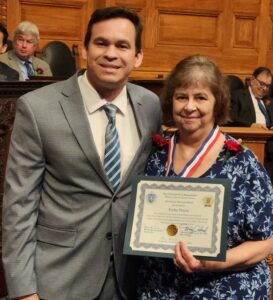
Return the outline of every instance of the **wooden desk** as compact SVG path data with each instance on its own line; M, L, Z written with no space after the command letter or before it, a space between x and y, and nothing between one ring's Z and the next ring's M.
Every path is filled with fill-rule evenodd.
M256 128L242 127L221 127L221 130L237 139L242 139L243 144L244 144L255 153L259 160L262 164L264 163L264 159L265 145L267 140L273 136L273 130L268 130ZM162 126L162 130L174 131L177 129L175 128L170 128L163 125Z
M258 128L242 127L220 127L223 132L227 133L237 139L241 138L242 139L244 144L255 153L261 163L263 164L264 162L265 145L267 140L273 136L273 130L267 130Z

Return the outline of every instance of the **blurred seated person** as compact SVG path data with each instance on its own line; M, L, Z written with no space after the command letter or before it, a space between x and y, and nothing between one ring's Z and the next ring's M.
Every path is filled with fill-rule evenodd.
M271 114L268 108L261 99L267 94L272 81L272 74L269 68L265 67L259 67L255 69L251 77L247 82L245 88L233 91L231 95L231 111L230 115L231 121L230 125L235 126L249 127L264 128L264 129L271 128L273 120L273 114Z
M11 68L6 64L2 62L0 62L0 81L8 81L19 80L19 73L15 70ZM1 23L0 24L0 54L6 53L5 52L7 48L8 32L5 26Z
M270 299L271 276L269 267L265 259L273 251L273 216L272 212L273 200L273 189L267 173L251 151L243 147L233 138L220 130L219 125L225 123L228 116L229 104L229 89L226 80L215 63L206 57L195 55L186 58L179 62L167 78L162 98L163 102L163 113L167 116L171 116L169 126L175 126L178 130L162 138L155 138L159 143L154 142L154 150L148 159L146 169L146 176L166 176L176 178L182 177L207 178L212 180L216 178L230 179L231 183L226 249L226 262L199 260L195 258L187 245L183 241L177 242L173 260L168 258L143 257L139 270L138 283L138 299L146 300L159 299L177 299L181 300L194 299ZM184 220L186 226L188 221Z
M37 49L40 37L39 36L39 31L36 25L28 21L22 21L17 27L14 32L13 43L13 49L8 51L0 56L0 61L19 72L19 80L24 81L30 79L31 76L52 76L52 73L48 64L48 63L34 56L36 48Z
M273 105L270 101L262 101L267 95L272 82L272 74L269 68L265 67L258 67L253 73L249 80L247 80L245 88L235 91L231 95L231 111L230 115L231 121L226 125L228 126L251 127L269 129L273 129L272 125L273 121ZM264 165L273 183L273 137L267 141L265 148L265 160Z

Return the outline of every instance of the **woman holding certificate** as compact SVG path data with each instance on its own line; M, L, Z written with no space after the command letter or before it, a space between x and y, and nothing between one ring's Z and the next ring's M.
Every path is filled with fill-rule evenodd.
M175 247L174 259L148 257L144 257L139 271L138 292L138 299L158 299L162 300L199 299L270 299L271 278L270 271L265 259L273 251L273 189L269 178L265 170L251 151L247 149L230 136L221 132L219 126L227 121L229 106L229 92L225 77L221 73L215 63L206 57L197 55L188 57L178 63L167 79L163 98L164 112L167 116L172 115L173 125L178 129L174 134L162 137L154 136L155 148L148 161L146 169L146 176L161 176L207 178L218 178L231 179L231 196L229 205L226 262L199 260L194 257L185 243L181 241Z

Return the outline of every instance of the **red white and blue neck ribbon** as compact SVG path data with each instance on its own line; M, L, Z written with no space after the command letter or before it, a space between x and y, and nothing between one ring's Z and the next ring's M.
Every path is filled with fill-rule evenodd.
M180 177L189 177L193 174L205 157L210 151L220 136L221 132L219 126L216 126L216 127L212 129L208 135L199 148L190 160L178 175ZM171 139L169 144L168 155L168 159L166 167L166 174L164 175L168 176L170 171L173 166L174 152L175 152L176 144L176 135L173 135Z

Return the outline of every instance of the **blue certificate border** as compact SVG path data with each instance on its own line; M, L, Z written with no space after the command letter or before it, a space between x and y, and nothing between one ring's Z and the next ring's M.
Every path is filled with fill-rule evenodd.
M174 254L166 253L165 251L173 249L166 245L151 245L158 250L162 250L162 252L144 251L132 249L130 246L130 241L132 232L133 220L136 217L140 218L136 226L140 228L138 232L140 232L141 221L142 215L138 216L135 216L136 197L138 184L142 181L156 181L156 183L147 184L143 184L140 197L139 209L141 213L144 206L145 190L147 188L166 189L164 182L168 183L168 187L170 187L172 182L184 182L181 186L174 185L173 189L189 191L194 190L190 183L198 183L207 184L203 187L199 187L198 190L202 189L206 192L213 192L215 195L215 200L214 215L219 216L219 205L220 201L219 196L219 187L214 185L222 185L224 188L224 200L222 214L220 252L217 256L194 256L198 259L216 261L225 261L226 257L227 241L227 231L229 207L231 184L229 179L212 178L214 179L206 178L188 178L166 177L144 176L136 176L133 181L132 188L131 201L129 207L128 215L125 238L123 253L127 255L153 256L158 257L167 257L172 258ZM188 247L191 251L198 250L199 253L206 252L215 252L216 232L212 232L212 240L211 249L205 248ZM136 232L136 238L134 242L135 246L140 246L143 248L150 248L149 244L140 243L138 239L138 235ZM185 183L189 183L189 185L185 187Z

